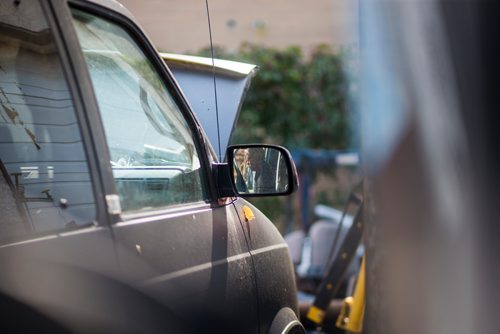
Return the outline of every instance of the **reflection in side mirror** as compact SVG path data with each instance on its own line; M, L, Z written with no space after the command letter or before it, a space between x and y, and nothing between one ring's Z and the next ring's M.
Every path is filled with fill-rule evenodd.
M244 145L230 146L227 153L228 161L230 166L233 184L238 194L243 197L273 195L286 195L295 191L298 185L295 166L294 165L289 152L283 147L271 145L254 145Z

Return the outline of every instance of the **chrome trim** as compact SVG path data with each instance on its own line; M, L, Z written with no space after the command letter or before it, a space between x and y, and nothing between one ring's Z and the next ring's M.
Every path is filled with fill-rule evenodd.
M281 333L284 334L288 334L293 328L297 326L301 328L303 331L304 334L305 332L303 325L298 320L294 320L288 324L287 325L283 330Z
M251 250L250 253L252 255L257 255L266 252L279 249L287 249L288 247L289 246L285 243L280 243L282 244L278 244L261 248L260 248L256 250Z
M185 275L199 271L205 270L220 265L229 263L238 260L246 258L252 256L248 253L243 253L229 257L212 262L207 262L199 265L193 266L183 269L149 279L139 283L139 286L143 286L143 287L151 285L159 284L174 278L181 277Z
M14 246L25 244L29 244L29 243L47 240L54 239L58 237L58 235L48 235L50 236L41 237L33 239L25 240L2 245L1 244L0 248L4 248Z
M181 206L175 207L153 211L151 211L136 213L124 214L121 216L124 221L112 225L117 227L137 224L154 221L174 218L202 212L207 212L213 210L210 205L203 202L203 205Z
M235 255L222 259L212 262L208 262L186 268L182 269L172 272L139 282L138 285L143 287L157 284L176 278L180 277L184 275L208 269L220 265L232 262L246 258L255 255L278 249L286 249L288 244L284 243L261 248L256 250Z

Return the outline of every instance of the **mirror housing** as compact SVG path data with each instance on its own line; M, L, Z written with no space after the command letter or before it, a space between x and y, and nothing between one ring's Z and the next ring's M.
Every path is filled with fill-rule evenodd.
M243 145L232 145L227 148L226 154L231 181L233 189L238 196L243 197L280 196L290 194L297 190L298 186L298 180L296 168L290 153L286 148L277 145L257 144L247 144Z
M230 176L231 174L229 166L227 163L212 163L212 172L217 188L217 194L218 198L233 197L238 195L232 183L232 179Z

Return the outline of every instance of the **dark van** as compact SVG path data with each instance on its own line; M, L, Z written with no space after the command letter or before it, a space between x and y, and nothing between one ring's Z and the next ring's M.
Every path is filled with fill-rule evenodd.
M257 209L242 198L249 196L288 195L297 188L296 171L288 151L282 147L269 145L241 145L227 147L225 162L220 160L168 67L126 9L115 1L17 0L0 0L0 302L4 327L48 329L54 332L110 331L131 332L303 333L303 328L299 321L293 268L285 242L271 222Z

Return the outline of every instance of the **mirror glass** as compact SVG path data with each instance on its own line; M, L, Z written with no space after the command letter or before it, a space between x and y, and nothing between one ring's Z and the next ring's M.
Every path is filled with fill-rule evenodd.
M233 149L233 169L234 185L239 194L282 194L288 192L290 179L288 170L287 157L277 148L262 146L257 147L240 147Z

